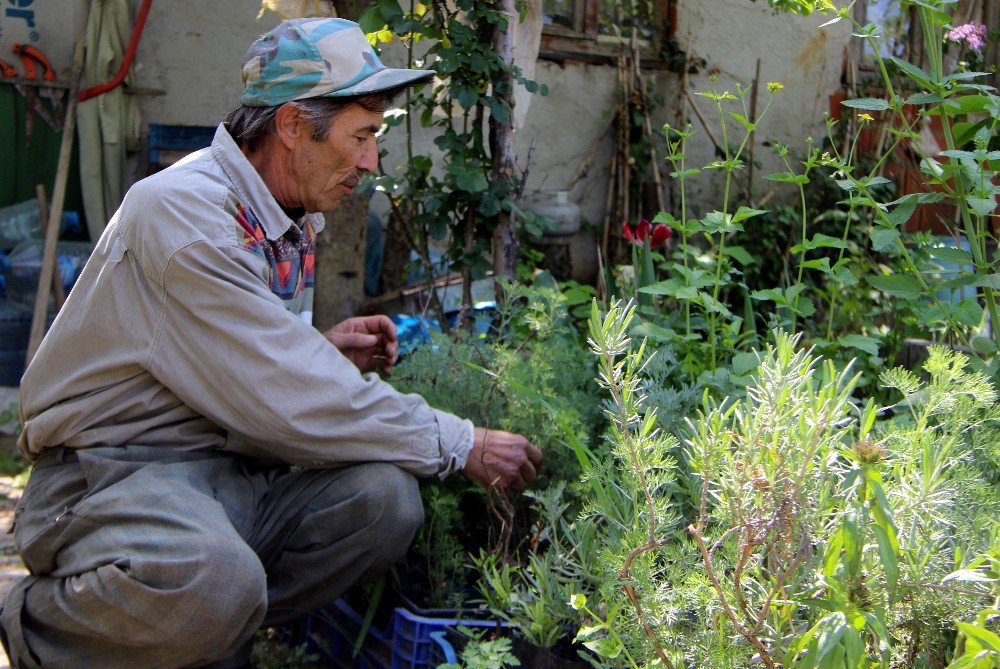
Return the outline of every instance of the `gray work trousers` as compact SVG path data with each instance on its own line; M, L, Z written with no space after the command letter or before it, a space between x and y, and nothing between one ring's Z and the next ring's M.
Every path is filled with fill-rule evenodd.
M100 447L78 451L58 450L35 465L16 512L14 533L17 546L31 575L17 583L4 603L0 619L13 667L86 669L195 667L227 665L248 651L252 635L262 625L281 624L330 603L350 587L384 571L403 555L424 517L415 478L392 464L374 463L335 469L303 470L258 466L244 458L224 453L176 453L161 447Z

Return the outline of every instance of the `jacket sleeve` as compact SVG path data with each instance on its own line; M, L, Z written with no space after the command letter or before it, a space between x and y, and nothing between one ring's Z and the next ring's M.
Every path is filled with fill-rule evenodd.
M372 374L364 376L322 334L287 311L265 284L257 258L241 249L197 241L171 253L162 277L163 317L150 350L148 370L185 403L231 433L226 448L245 454L314 467L335 466L376 461L391 462L418 476L445 475L464 466L472 446L472 423L433 409L418 395L402 394Z

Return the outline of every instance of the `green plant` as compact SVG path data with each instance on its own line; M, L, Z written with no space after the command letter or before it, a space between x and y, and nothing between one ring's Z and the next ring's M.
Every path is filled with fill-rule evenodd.
M464 307L471 309L469 284L473 278L483 277L490 264L487 259L502 220L512 215L530 230L540 233L534 216L514 205L519 185L512 168L509 174L495 174L494 165L501 157L496 140L499 128L509 123L514 82L533 92L547 93L545 87L525 79L496 49L497 35L506 31L511 18L501 2L441 2L421 3L411 0L405 10L398 0L379 0L362 13L359 23L373 42L400 39L407 46L407 67L419 65L434 69L438 82L429 96L415 97L408 92L403 114L386 116L389 126L406 124L406 160L399 175L384 173L376 179L377 188L389 196L395 221L420 259L429 282L432 276L430 250L432 243L446 242L451 267L465 273ZM441 155L417 154L413 146L414 116L422 126L435 129L434 145ZM497 276L514 278L497 266ZM435 163L445 165L443 170L432 169Z
M590 359L580 342L562 296L556 287L505 284L507 300L496 309L493 334L479 340L463 334L439 335L406 356L395 371L391 382L401 391L421 393L431 405L473 420L477 424L527 435L546 455L537 486L542 490L551 482L558 485L560 503L578 509L586 487L579 482L580 458L590 452L588 440L600 417ZM427 520L405 562L415 573L411 579L434 606L467 606L476 578L468 564L484 547L505 563L515 561L536 529L531 525L529 505L556 505L528 495L509 499L485 495L459 476L422 488Z
M928 71L895 56L881 56L882 29L877 24L854 25L858 36L873 42L873 52L881 77L881 96L846 100L844 106L862 111L860 118L870 122L873 114L888 114L897 121L888 131L895 137L870 174L858 175L845 157L837 156L843 176L839 183L847 192L852 206L870 207L876 221L871 233L872 247L879 251L893 246L901 256L907 271L896 274L868 277L869 284L902 302L921 298L932 303L920 319L928 329L950 335L978 355L991 359L997 351L1000 323L995 282L996 266L987 249L996 240L988 222L997 205L998 187L993 184L1000 158L1000 152L990 148L1000 126L1000 100L990 87L974 81L987 73L959 69L953 73L944 72L945 33L951 26L950 10L955 0L922 0L909 3L915 10L929 62ZM959 220L953 235L969 240L970 251L944 247L934 253L935 257L966 267L948 282L936 282L913 260L900 229L918 206L942 202L956 206ZM910 193L889 203L879 202L871 188L886 181L881 169L890 156L904 144L919 154L920 168L929 192ZM939 119L946 148L935 155L926 155L916 133L931 116ZM939 300L938 291L964 286L974 289L975 296L958 303ZM835 20L852 20L850 8L835 9ZM982 319L989 319L991 337L979 336ZM903 90L915 91L906 97L901 96ZM969 114L983 117L970 121Z
M707 394L684 435L688 475L671 461L670 438L650 438L654 407L648 406L645 348L626 335L636 308L613 305L605 317L595 314L591 321L592 347L604 360L599 369L609 398L611 461L598 462L585 473L608 491L585 512L595 519L599 584L578 593L587 597L585 632L578 635L610 666L638 666L655 661L665 666L745 667L752 664L792 667L937 667L950 661L956 627L944 621L972 617L991 595L976 556L991 548L1000 534L1000 497L994 453L1000 415L993 386L962 354L933 346L924 367L925 379L898 367L879 378L884 391L903 395L894 405L881 408L871 399L862 406L851 395L859 376L799 347L800 338L781 333L760 354L741 397L715 401ZM688 476L698 481L694 515L685 536L676 531L676 515L684 509L673 481ZM694 555L701 567L690 573Z
M522 664L512 653L510 639L504 637L486 638L486 632L465 627L459 627L459 632L470 638L460 654L461 663L447 663L439 665L437 669L502 669L506 667L517 667Z

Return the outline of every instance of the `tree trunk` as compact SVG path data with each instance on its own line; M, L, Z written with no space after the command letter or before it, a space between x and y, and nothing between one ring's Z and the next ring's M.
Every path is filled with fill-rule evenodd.
M515 155L513 145L513 82L512 70L508 69L504 77L494 84L493 96L506 102L510 112L502 124L492 115L489 122L490 132L490 148L493 161L493 181L506 183L511 197L515 194ZM519 256L519 246L516 234L514 213L502 210L493 237L494 273L495 279L513 280L516 275L516 268ZM496 51L508 68L512 68L514 51L513 36L514 22L519 19L514 0L501 0L502 7L508 18L505 29L496 29L495 44ZM497 300L502 299L502 291L497 283Z

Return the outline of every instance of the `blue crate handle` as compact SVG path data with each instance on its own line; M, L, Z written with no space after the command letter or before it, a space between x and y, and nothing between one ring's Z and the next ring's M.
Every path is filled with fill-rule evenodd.
M443 631L430 632L429 637L439 645L444 653L446 663L458 664L458 660L454 648L446 638L446 633Z

